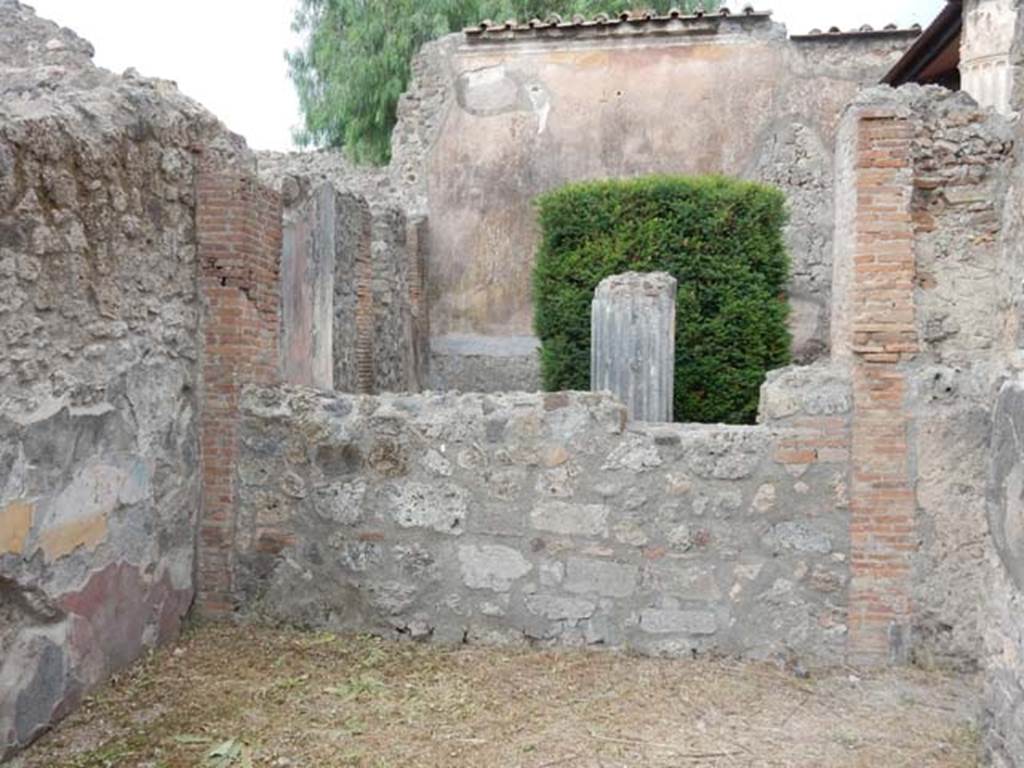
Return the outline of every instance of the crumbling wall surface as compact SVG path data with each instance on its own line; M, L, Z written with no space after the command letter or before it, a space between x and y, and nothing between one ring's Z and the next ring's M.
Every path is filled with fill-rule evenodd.
M319 322L310 328L284 328L285 335L303 335L304 346L331 347L333 388L344 392L419 391L426 385L429 351L425 281L427 237L425 217L410 214L397 186L391 185L386 170L352 166L339 153L323 152L315 153L259 153L260 181L281 192L289 245L284 254L285 275L290 274L289 265L324 262L315 252L326 244L333 246L333 278L329 281L321 274L319 284L333 283L333 324L331 345L319 335L326 332ZM298 312L285 315L303 318L325 305L320 302L298 299ZM285 353L305 358L300 351L286 349ZM294 383L308 383L300 376L292 379Z
M1014 136L1007 121L980 108L967 96L935 87L906 86L898 90L876 87L857 96L844 117L837 156L839 207L833 305L833 357L837 365L849 366L854 382L851 488L853 573L850 598L851 654L883 662L901 658L973 668L981 657L987 543L985 494L994 396L1013 356L1021 268L1003 245L1017 241L1002 230L1002 208L1011 182Z
M259 176L262 182L280 192L286 209L286 213L324 184L329 183L340 192L354 194L369 200L375 205L401 205L404 186L394 183L387 169L374 166L357 165L349 162L342 152L334 150L320 150L304 152L282 152L264 151L256 152Z
M238 471L241 493L236 580L243 613L262 620L457 642L599 645L675 656L710 650L753 656L833 662L841 658L846 633L844 598L848 578L846 488L848 382L812 370L791 372L771 398L770 423L760 427L628 426L623 406L606 395L573 393L386 396L334 396L297 388L253 388L244 397L243 455Z
M0 0L0 755L29 741L53 720L68 712L92 687L139 656L145 648L175 636L192 599L194 532L199 499L197 427L198 306L193 190L197 148L228 158L245 150L216 121L169 84L128 73L122 78L93 66L91 45L12 0Z
M456 35L422 50L409 97L403 101L393 143L393 177L412 184L410 199L424 196L430 216L430 320L433 337L490 336L500 341L532 334L531 271L538 238L533 200L541 193L571 181L662 173L719 173L773 183L786 192L793 215L786 234L793 258L791 293L796 358L804 363L822 357L827 350L833 219L832 204L834 135L842 109L860 87L876 81L913 39L906 34L791 40L766 18L737 18L696 21L694 31L617 39L498 39L474 43ZM447 385L464 389L453 365L456 377Z
M463 38L457 34L426 43L414 57L410 82L406 91L400 98L397 111L397 122L391 141L392 156L389 171L392 184L402 190L402 196L410 212L419 216L429 214L429 187L430 177L426 160L432 152L444 127L450 110L457 108L456 79L453 69L456 51Z
M418 392L423 386L416 360L425 359L426 352L414 350L418 336L413 328L418 318L414 317L413 294L422 290L419 286L413 287L413 282L420 279L418 264L420 256L416 249L418 240L410 237L410 221L403 209L392 208L375 215L373 224L372 263L372 278L374 337L374 380L371 392Z
M854 524L862 533L854 538L854 574L851 613L862 605L873 629L862 637L862 646L888 644L890 654L900 647L919 662L975 666L981 655L986 536L984 488L988 471L992 402L1012 351L1020 270L1007 257L1001 241L1002 207L1010 181L1014 137L1006 120L981 109L967 96L936 87L906 86L898 90L883 87L865 91L853 102L840 129L837 237L833 315L833 358L852 367L855 384L853 494ZM911 634L894 646L891 639L897 623ZM857 564L864 557L863 579Z
M1004 202L1009 184L1015 136L1008 122L978 107L965 93L953 94L938 88L919 89L907 88L899 94L914 114L918 126L914 145L915 191L912 205L918 282L916 319L925 357L929 363L952 367L1004 355L1014 344L1013 308L1019 288L1008 279L1000 235Z
M1007 263L1001 241L1002 206L1007 192L1014 139L1009 123L979 108L966 94L951 94L940 89L909 89L900 96L913 112L917 127L913 146L914 194L911 202L916 270L915 319L921 352L914 360L908 398L916 436L917 499L921 545L915 578L916 630L920 652L930 659L973 665L980 656L982 619L985 565L985 499L994 395L1014 341L1015 298L1019 291L1020 268Z
M983 606L985 689L985 754L995 768L1021 768L1024 764L1024 477L1024 382L1021 378L1021 349L1024 345L1024 288L1021 283L1024 262L1024 157L1019 123L1014 125L1017 138L1012 184L1005 200L1002 233L1003 256L1008 286L1016 291L1013 357L1017 369L1002 386L995 406L992 425L988 507L987 566ZM1024 104L1024 14L1018 14L1010 62L1013 72L1013 85L1009 103L1017 110Z

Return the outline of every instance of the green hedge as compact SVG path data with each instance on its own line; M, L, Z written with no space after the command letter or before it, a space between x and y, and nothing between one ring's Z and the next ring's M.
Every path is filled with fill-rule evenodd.
M788 303L784 294L789 266L782 233L786 218L784 197L776 188L719 177L652 177L634 180L573 184L538 199L542 240L534 272L535 330L542 342L541 360L544 385L549 391L590 389L590 307L595 289L603 278L628 271L666 271L678 279L675 415L677 421L751 423L756 419L759 390L767 371L790 362L790 337L787 329Z

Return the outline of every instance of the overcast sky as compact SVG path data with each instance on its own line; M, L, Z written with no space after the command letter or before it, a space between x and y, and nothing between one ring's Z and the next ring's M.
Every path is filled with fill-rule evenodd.
M95 45L97 63L118 72L133 66L144 75L175 80L183 91L206 106L257 149L291 149L291 130L299 121L297 101L288 77L282 52L296 45L290 26L296 0L26 0L42 16L69 27ZM776 20L786 23L791 34L835 26L846 29L868 24L879 28L887 23L927 25L944 4L944 0L762 0L754 5L773 9ZM730 5L743 6L747 0L737 0Z

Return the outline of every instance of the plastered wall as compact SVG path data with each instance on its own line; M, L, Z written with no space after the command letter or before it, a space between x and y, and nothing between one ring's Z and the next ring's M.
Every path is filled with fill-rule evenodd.
M402 104L394 141L393 177L411 185L413 199L429 212L431 333L447 351L458 346L466 356L486 356L489 339L508 339L510 348L532 334L531 273L537 238L533 200L540 194L570 181L660 173L683 174L719 173L770 182L786 191L792 215L787 234L793 260L791 294L796 357L803 362L827 356L833 227L834 139L840 112L860 87L876 82L914 38L904 33L838 39L787 39L783 28L762 16L736 17L669 34L610 39L508 39L473 42L458 35L427 46L417 62L416 79ZM447 358L448 385L456 387L480 366L470 358L464 373Z

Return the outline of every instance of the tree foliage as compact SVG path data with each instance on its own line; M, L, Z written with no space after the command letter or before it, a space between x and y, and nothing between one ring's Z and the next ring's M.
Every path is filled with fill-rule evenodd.
M638 6L634 0L299 0L293 27L305 40L301 48L286 54L290 74L299 96L305 126L295 135L299 144L344 148L356 162L386 163L390 154L390 136L395 123L397 102L409 83L412 58L423 43L488 18L497 20L543 18L552 13L571 14L617 13ZM671 6L689 9L701 6L701 0L648 0L640 5L664 12ZM718 7L718 0L706 0L705 7Z
M785 199L779 190L762 185L719 177L653 177L622 181L590 182L568 186L543 196L538 203L542 237L534 273L534 328L542 342L541 359L544 387L550 391L590 389L591 305L596 287L606 277L630 271L665 271L678 279L674 418L678 421L752 423L756 416L760 389L767 371L786 365L790 359L790 336L787 329L788 303L785 293L789 264L784 243Z

